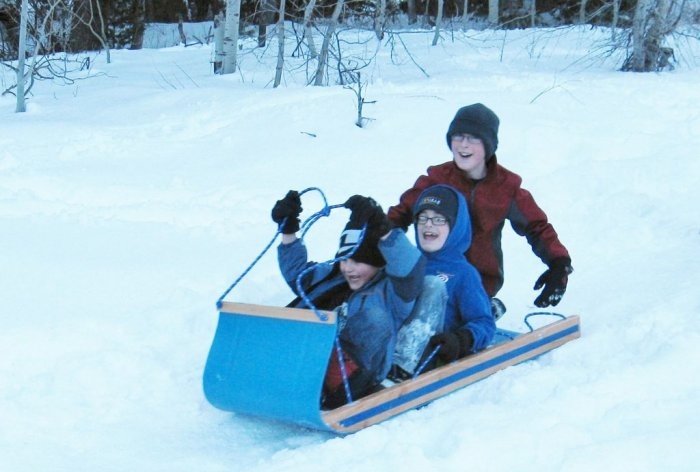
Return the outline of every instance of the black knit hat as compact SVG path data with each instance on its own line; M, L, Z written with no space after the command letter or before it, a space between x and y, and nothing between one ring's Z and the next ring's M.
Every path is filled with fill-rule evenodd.
M424 209L431 209L445 217L450 224L450 228L454 228L454 223L456 219L459 206L457 196L451 188L440 185L430 187L421 193L417 202L414 206L413 213L415 219Z
M481 139L485 148L486 156L488 160L496 151L498 144L498 137L499 119L495 113L487 107L480 103L470 105L466 106L459 109L449 126L446 136L448 146L451 150L451 144L452 136L458 134L470 134Z
M369 232L366 230L364 238L354 254L349 257L358 262L369 264L376 267L382 267L386 265L386 262L378 248L378 239L373 239ZM336 254L336 258L342 257L348 255L356 245L359 240L361 232L361 228L355 228L353 224L349 222L341 234L339 248Z

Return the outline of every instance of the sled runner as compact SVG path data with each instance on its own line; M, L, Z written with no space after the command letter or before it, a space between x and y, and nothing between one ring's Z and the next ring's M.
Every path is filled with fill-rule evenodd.
M321 390L327 364L332 351L336 332L336 320L334 312L324 312L328 319L322 320L311 310L222 302L218 325L204 372L204 389L207 400L216 407L223 410L275 419L311 428L340 433L354 432L425 404L513 365L532 359L580 336L579 316L571 316L526 333L499 330L492 346L485 350L357 400L334 410L324 411L320 409Z

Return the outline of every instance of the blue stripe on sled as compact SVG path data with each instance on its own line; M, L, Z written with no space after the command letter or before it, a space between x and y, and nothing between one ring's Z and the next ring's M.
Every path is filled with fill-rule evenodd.
M398 398L389 401L344 419L339 422L343 427L349 427L355 424L431 393L450 384L493 367L562 338L577 332L580 326L576 325L509 352L503 354L499 356L451 375L411 392L408 392Z

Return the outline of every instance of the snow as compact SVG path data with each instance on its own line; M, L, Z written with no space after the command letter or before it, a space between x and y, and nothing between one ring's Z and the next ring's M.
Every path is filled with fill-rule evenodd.
M379 48L376 60L364 70L367 127L356 128L356 95L343 86L307 87L301 62L288 62L281 88L273 89L276 42L266 50L242 49L238 75L213 76L210 45L112 52L112 64L97 56L85 81L36 83L25 114L14 114L14 97L0 99L0 471L347 471L404 469L427 471L696 471L700 433L700 213L700 107L700 46L690 38L676 46L679 62L673 72L642 74L618 73L619 56L604 56L605 30L569 28L547 30L456 32L431 48L432 33L412 33ZM271 240L275 228L268 210L289 189L321 188L332 205L355 193L371 195L388 208L427 166L450 159L443 133L457 108L476 101L488 105L501 117L499 161L521 175L572 254L575 271L557 313L581 315L583 337L535 360L508 369L422 408L344 437L219 411L205 401L200 378L218 318L214 302ZM525 242L505 227L506 286L499 294L509 309L498 325L524 331L523 315L535 310L533 284L544 268ZM279 274L273 248L228 296L237 301L280 306L292 297ZM339 211L315 224L306 237L313 259L332 257L346 214ZM321 208L321 199L313 192L304 196L306 215ZM353 46L373 52L376 41Z

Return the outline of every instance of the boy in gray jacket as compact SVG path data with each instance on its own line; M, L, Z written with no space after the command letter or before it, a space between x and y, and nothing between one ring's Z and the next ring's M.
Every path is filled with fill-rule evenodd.
M278 249L278 258L281 272L292 290L298 295L296 285L297 276L308 267L313 266L302 282L303 289L318 308L336 309L338 313L339 338L352 398L358 398L375 390L388 373L392 363L397 331L411 313L423 285L425 260L418 249L410 242L402 230L392 228L383 210L372 198L354 195L343 205L351 211L350 219L341 235L339 248L336 257L341 260L333 264L308 262L306 247L295 234L299 229L299 215L302 210L298 192L290 191L285 198L277 202L272 211L272 220L281 225L282 241ZM322 407L328 409L338 407L347 401L342 379L340 365L334 351L331 357L324 385ZM303 299L297 299L292 306L307 307ZM365 235L358 247L361 231L366 224Z

